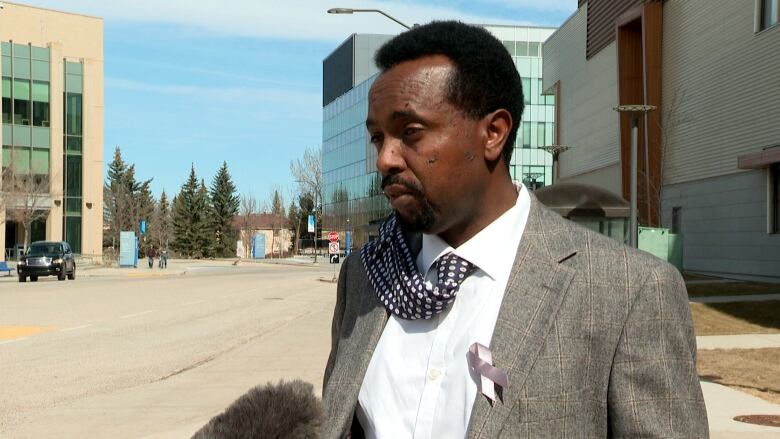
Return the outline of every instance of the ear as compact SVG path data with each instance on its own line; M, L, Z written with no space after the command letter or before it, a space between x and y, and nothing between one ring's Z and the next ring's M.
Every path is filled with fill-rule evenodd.
M502 158L502 152L513 123L511 115L506 109L499 109L490 113L483 118L485 138L484 159L489 162L494 162Z

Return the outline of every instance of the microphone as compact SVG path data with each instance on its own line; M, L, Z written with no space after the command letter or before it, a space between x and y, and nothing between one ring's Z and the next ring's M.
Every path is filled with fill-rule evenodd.
M194 435L192 439L223 439L256 438L291 439L320 439L323 416L321 403L314 393L312 384L297 379L289 382L280 381L276 386L270 383L263 386L256 386L233 402L225 411L214 417Z

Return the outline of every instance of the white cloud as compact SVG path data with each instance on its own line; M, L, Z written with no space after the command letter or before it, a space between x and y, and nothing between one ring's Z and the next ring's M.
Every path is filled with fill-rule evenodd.
M334 6L384 10L407 24L424 23L434 19L458 19L466 22L488 24L534 24L522 21L520 12L517 17L505 17L467 14L450 7L411 4L401 0L383 1L334 0L326 2L319 0L281 1L261 0L203 1L181 0L136 0L132 1L112 0L97 1L91 0L32 0L28 2L39 6L99 16L109 20L119 20L157 22L193 26L211 33L247 37L341 41L350 33L399 33L403 28L377 13L363 13L351 15L330 15L325 12ZM538 4L550 3L555 7L575 0L547 0L543 2L528 0L519 0L521 4L527 4L529 8L538 10ZM511 0L487 0L510 4Z

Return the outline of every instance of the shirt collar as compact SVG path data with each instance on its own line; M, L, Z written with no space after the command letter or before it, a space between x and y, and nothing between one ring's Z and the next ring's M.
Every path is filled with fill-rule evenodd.
M517 186L518 196L515 204L491 223L466 242L454 249L437 235L422 234L422 248L417 259L418 268L424 276L439 257L449 252L453 252L458 256L474 264L494 280L509 272L513 264L530 208L530 197L526 188L521 184Z

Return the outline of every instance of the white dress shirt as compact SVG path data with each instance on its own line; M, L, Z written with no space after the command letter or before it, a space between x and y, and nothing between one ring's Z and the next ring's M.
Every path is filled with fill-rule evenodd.
M373 354L360 390L357 416L368 438L416 438L464 438L466 434L473 404L477 395L479 376L471 371L466 356L469 346L476 342L489 346L512 267L530 208L530 198L526 189L520 184L516 204L464 244L454 249L436 235L423 235L422 248L416 261L419 270L431 281L436 277L435 260L449 251L479 267L462 284L450 309L429 320L405 320L392 315L389 319Z

